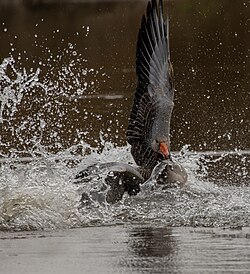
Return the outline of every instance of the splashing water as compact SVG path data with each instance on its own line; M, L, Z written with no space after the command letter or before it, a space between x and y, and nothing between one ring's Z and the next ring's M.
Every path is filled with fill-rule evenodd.
M112 206L105 202L106 190L103 190L104 180L106 174L102 174L88 182L78 185L72 184L75 174L90 164L119 160L123 162L132 162L128 147L115 148L110 144L106 144L101 154L94 149L90 154L77 158L74 154L80 147L73 147L60 153L41 158L33 159L26 163L9 161L2 164L1 169L0 190L1 194L0 203L0 230L18 230L66 228L95 225L111 225L125 223L154 223L165 224L172 226L236 227L250 226L249 209L250 187L246 185L220 185L201 178L199 171L201 163L200 155L192 156L175 156L176 160L182 163L189 173L189 183L183 188L162 188L162 186L155 187L153 191L146 188L136 196L130 197L125 194L122 200ZM91 196L91 203L84 205L80 202L83 191ZM80 145L82 150L86 151L90 147L86 145Z
M53 57L53 54L47 49L50 55L47 64L40 62L41 67L27 69L22 67L22 63L15 60L13 56L4 59L0 67L0 124L2 133L0 137L0 152L3 157L32 156L44 153L44 149L55 152L81 142L81 130L74 127L79 124L78 109L72 102L77 101L77 98L85 93L88 88L88 94L94 89L95 81L87 82L86 78L95 76L98 72L91 68L87 67L87 61L79 54L71 43L68 43L68 48L61 52L60 56ZM86 67L79 67L79 62L86 65ZM61 67L57 68L60 63ZM96 116L92 112L91 115Z
M79 124L78 119L71 113L78 113L77 108L72 108L71 101L84 94L88 87L95 84L88 83L84 76L95 73L93 69L84 68L80 69L74 65L81 59L81 63L88 62L79 55L70 43L65 51L69 54L68 62L60 67L57 72L53 71L52 56L48 64L50 68L46 74L42 68L25 69L12 57L5 58L0 66L0 124L1 128L0 145L0 163L1 167L0 182L0 230L24 230L66 228L95 225L111 225L129 222L140 223L161 223L173 226L241 227L250 225L250 208L249 165L250 153L237 151L233 153L191 153L185 146L182 152L174 155L174 159L187 169L189 178L188 183L184 188L166 188L155 185L154 190L146 187L136 196L130 197L125 194L122 200L113 205L106 203L107 186L105 182L106 172L98 174L89 181L78 185L72 183L76 174L91 164L113 162L134 163L128 146L116 147L111 143L105 142L100 134L101 151L82 141L79 128L72 128L72 119ZM80 202L83 192L91 198L89 203L85 205ZM161 168L156 173L160 172Z
M0 75L1 91L0 100L1 104L0 111L0 123L3 124L5 120L8 122L11 117L13 117L17 110L18 105L20 104L22 100L24 95L36 87L42 86L38 81L38 77L40 73L40 69L39 68L34 72L27 73L25 69L21 71L17 71L15 67L15 60L11 57L4 59L0 67Z

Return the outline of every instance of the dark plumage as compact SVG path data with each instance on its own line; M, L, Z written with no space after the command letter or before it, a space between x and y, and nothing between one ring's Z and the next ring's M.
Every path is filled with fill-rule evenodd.
M169 137L170 133L170 122L173 105L174 92L173 75L173 70L170 60L169 37L169 21L164 22L162 1L160 0L158 6L156 0L153 0L148 3L146 16L142 16L141 26L138 35L136 57L136 71L138 79L138 83L135 95L126 135L128 142L131 146L131 152L135 161L141 168L143 172L149 174L157 163L165 158L169 158L170 141ZM168 154L161 149L161 143L168 150Z

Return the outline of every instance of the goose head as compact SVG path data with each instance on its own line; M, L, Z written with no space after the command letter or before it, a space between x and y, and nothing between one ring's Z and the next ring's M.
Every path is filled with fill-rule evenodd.
M152 140L151 147L153 150L154 151L161 155L162 155L165 160L170 159L170 143L168 139L164 137L158 137Z

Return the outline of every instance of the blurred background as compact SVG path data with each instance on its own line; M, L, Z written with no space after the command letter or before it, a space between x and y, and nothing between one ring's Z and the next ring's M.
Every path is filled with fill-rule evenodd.
M92 146L99 146L102 139L109 141L119 146L126 144L125 135L128 119L137 82L135 71L135 55L137 35L142 15L146 10L147 1L94 1L0 0L0 126L1 130L0 151L2 156L7 156L13 153L29 153L39 146L55 153L84 141ZM250 64L249 60L250 50L249 36L250 28L250 1L217 0L194 0L190 1L176 0L169 3L164 1L164 13L170 12L170 34L171 58L175 72L176 91L171 133L172 150L179 150L188 144L193 151L249 149L250 145Z

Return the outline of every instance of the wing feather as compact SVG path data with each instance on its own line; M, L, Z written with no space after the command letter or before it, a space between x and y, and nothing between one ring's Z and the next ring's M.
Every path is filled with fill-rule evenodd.
M148 3L146 15L143 15L137 41L136 62L136 71L138 79L138 83L135 95L126 135L128 141L131 146L131 152L137 164L141 166L153 168L161 156L152 150L150 143L157 135L169 135L170 122L173 105L174 90L173 83L173 75L172 66L170 62L169 35L168 34L168 19L165 24L163 17L163 9L162 0L152 0Z

